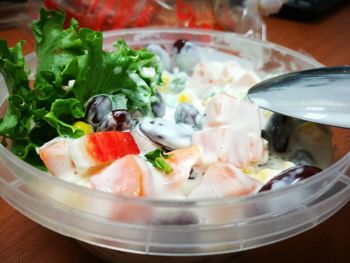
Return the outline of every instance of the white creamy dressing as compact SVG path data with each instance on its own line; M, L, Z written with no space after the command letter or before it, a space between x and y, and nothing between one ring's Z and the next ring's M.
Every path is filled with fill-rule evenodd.
M170 91L167 86L171 85L174 78L172 73L165 71L163 73L169 81L164 87L160 87L161 93L167 105L166 112L164 119L174 122L174 118L176 107L182 102L190 103L198 109L203 117L206 107L212 96L218 93L226 93L241 100L247 100L246 95L249 88L255 83L261 80L253 71L245 69L236 61L228 60L227 56L223 56L221 61L201 63L197 65L192 76L184 77L186 83L185 88L178 93ZM263 183L265 183L284 170L295 165L282 156L274 154L270 154L267 162L262 165L257 165L243 169L243 173ZM184 196L188 195L200 184L202 175L184 182L182 189ZM260 127L264 127L272 113L263 109L259 109ZM189 101L180 101L183 94L187 97ZM198 74L198 67L204 68L202 75ZM181 76L176 68L175 70L177 79ZM178 194L172 198L182 198ZM220 51L216 54L222 54ZM155 170L152 166L149 168ZM205 155L211 154L206 152ZM160 175L158 171L157 177Z
M171 73L163 70L162 78L164 85L157 88L163 97L167 107L164 119L175 123L174 117L177 106L183 102L191 104L199 111L201 115L205 116L208 104L213 96L220 93L224 93L244 101L248 90L253 84L260 81L258 75L248 68L253 66L238 57L228 55L208 48L200 48L199 52L205 53L215 57L215 61L201 62L196 65L191 76L176 69ZM191 198L191 194L200 184L207 169L194 164L192 171L197 176L191 176L183 182L180 188L171 188L172 181L165 174L154 167L149 162L145 162L147 171L152 178L153 189L152 197L167 199L178 199ZM247 175L255 180L261 185L265 183L284 170L294 165L279 155L270 154L266 152L266 159L269 154L268 160L256 160L256 164L241 168L232 168L231 164L212 164L220 166L223 170L227 166L241 178ZM258 122L246 128L243 122L237 124L238 136L240 133L240 129L253 131L255 137L260 137L260 128L265 126L271 114L270 112L263 110L256 110ZM137 129L133 129L132 134L140 150L139 158L144 158L145 154L159 147ZM75 172L63 172L58 176L64 180L91 188L91 184L84 174L79 175ZM86 154L79 156L81 152L79 139L69 147L76 162L85 168ZM129 77L139 85L146 85L145 81L136 74L130 72ZM200 195L211 191L210 185L203 187L193 196L207 198ZM144 68L142 74L151 78L155 74L154 69ZM243 149L236 142L238 149L234 149L232 153L239 155L246 154L247 149ZM210 152L201 152L203 159L216 159ZM267 144L255 151L267 151ZM233 128L223 124L221 128L224 130ZM223 103L225 110L230 110L230 105ZM249 115L243 109L241 113L244 119L245 114ZM231 137L236 132L234 129L229 133ZM206 126L204 130L214 129ZM213 190L217 196L218 190ZM218 182L218 184L225 184L225 182Z

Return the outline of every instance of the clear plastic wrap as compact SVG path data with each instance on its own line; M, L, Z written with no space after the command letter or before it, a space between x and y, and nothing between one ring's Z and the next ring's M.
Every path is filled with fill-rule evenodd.
M274 4L269 1L247 0L150 0L101 0L93 1L79 0L75 1L55 0L44 0L44 4L48 8L65 10L69 18L73 17L79 21L81 26L89 27L98 30L107 30L124 28L145 27L180 27L218 30L234 32L264 40L266 36L265 25L263 21L262 14L274 12L278 9L278 4ZM284 0L275 0L271 2L281 2ZM33 3L38 1L32 0Z

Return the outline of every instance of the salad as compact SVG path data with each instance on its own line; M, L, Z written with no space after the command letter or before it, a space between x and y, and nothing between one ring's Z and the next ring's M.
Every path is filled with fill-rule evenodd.
M33 32L36 42L37 65L35 76L31 75L22 53L23 41L9 49L5 40L0 40L0 71L5 81L9 92L7 112L0 121L0 134L4 145L8 146L15 155L34 166L64 180L98 190L120 195L169 199L191 199L249 195L291 184L314 175L327 165L331 144L327 130L315 124L298 121L262 110L246 100L246 93L250 87L262 79L238 57L198 46L184 38L175 41L171 52L156 44L137 50L131 49L123 39L117 40L112 51L103 51L103 36L101 32L79 27L75 19L65 28L65 15L61 12L42 9L40 19L33 22Z

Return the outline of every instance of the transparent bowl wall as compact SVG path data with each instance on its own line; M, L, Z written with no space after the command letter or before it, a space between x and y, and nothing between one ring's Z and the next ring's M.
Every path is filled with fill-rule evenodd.
M54 231L97 246L107 253L122 251L140 254L178 256L208 255L246 250L281 240L302 232L318 224L341 208L350 199L349 183L350 138L348 129L331 128L335 150L332 156L332 165L316 176L290 187L249 197L191 201L167 201L119 197L106 193L95 191L68 183L47 175L20 160L4 147L0 146L0 194L7 202L19 211L36 222ZM205 31L170 29L140 29L136 30L113 31L105 33L105 48L111 48L113 42L122 37L132 46L137 48L152 43L158 43L170 49L174 41L181 38L189 39L201 46L208 46L243 58L253 65L257 73L263 78L271 75L321 66L317 61L291 50L269 43L250 39L231 33ZM6 108L6 90L2 79L1 86L1 115ZM26 57L33 71L35 70L36 57L32 54Z

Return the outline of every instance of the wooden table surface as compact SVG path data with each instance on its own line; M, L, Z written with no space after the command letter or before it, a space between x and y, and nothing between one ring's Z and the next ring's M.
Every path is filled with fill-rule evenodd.
M350 262L350 202L345 207L329 219L312 229L297 236L281 242L249 251L240 256L210 257L211 262L232 262L234 258L238 262L299 262ZM55 233L31 221L16 211L0 198L0 262L50 262L54 263L63 262L104 262L83 248L74 240ZM336 9L328 15L319 20L307 23L298 22L272 17L266 18L268 38L271 41L308 54L327 66L350 64L350 3ZM27 39L27 31L16 29L0 30L0 37L8 40L11 45L21 39ZM33 47L29 44L24 48L25 53L32 51ZM146 262L154 262L150 257ZM208 262L206 259L200 262Z

